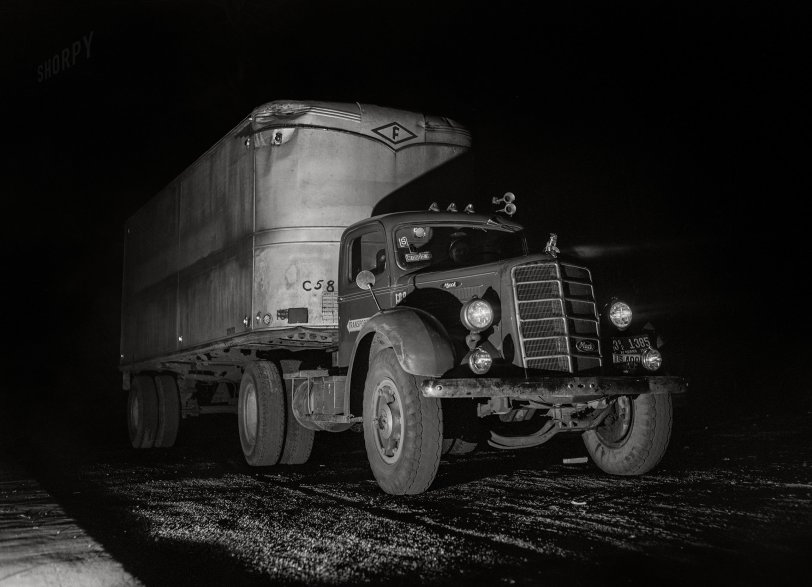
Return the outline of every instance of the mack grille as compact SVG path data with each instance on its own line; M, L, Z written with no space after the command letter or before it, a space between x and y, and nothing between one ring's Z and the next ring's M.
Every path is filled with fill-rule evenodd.
M523 363L526 368L551 371L578 372L601 366L598 317L590 273L587 269L555 261L525 264L514 267L512 273L517 320ZM595 349L589 352L576 350L580 340L588 340L594 344L581 347Z

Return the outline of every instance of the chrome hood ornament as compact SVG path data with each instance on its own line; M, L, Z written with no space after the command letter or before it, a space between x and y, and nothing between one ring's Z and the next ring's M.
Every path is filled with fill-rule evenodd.
M560 251L557 246L557 234L553 233L550 233L550 237L544 249L544 253L556 258Z

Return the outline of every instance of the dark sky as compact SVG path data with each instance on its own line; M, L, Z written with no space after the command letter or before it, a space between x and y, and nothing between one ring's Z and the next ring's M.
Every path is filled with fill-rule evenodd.
M808 96L802 87L810 75L804 48L810 28L809 14L752 3L693 7L652 2L645 9L575 6L530 10L534 3L423 2L394 3L306 1L101 1L76 4L11 0L1 6L3 86L5 207L2 252L5 271L7 369L23 382L33 373L39 384L50 388L86 382L101 388L116 377L123 221L257 105L277 98L358 101L446 115L470 126L476 135L471 199L479 202L510 189L518 195L518 219L544 235L554 230L565 247L580 245L602 274L670 309L665 318L694 361L715 352L727 372L765 362L764 373L782 370L787 336L796 349L809 349L802 324L778 319L803 293L801 255L807 248L803 233L802 149L808 141ZM92 32L89 59L83 47L70 68L38 82L38 67Z

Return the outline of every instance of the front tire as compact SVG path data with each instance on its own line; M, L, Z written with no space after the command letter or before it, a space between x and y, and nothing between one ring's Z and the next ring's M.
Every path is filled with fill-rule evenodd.
M272 363L265 361L258 361L249 365L244 372L240 385L238 405L238 424L241 446L247 463L252 466L268 466L278 464L282 453L285 436L286 416L284 390L278 368Z
M636 397L620 396L615 399L613 410L600 426L583 434L583 439L592 460L603 471L613 475L632 476L645 474L658 464L664 455L670 439L673 419L671 396L667 394L644 394Z
M442 407L439 399L426 398L420 391L415 377L403 371L392 348L386 349L373 356L366 380L363 407L364 437L367 455L373 474L379 485L385 492L397 495L422 493L427 490L436 476L442 449Z

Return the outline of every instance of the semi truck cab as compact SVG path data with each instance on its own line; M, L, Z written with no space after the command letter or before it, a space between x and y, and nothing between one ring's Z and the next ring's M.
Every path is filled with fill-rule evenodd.
M615 475L645 474L659 462L668 444L672 419L671 395L686 391L685 379L661 375L662 359L654 334L637 332L633 310L625 302L609 297L602 305L596 297L589 269L560 258L552 245L544 253L530 253L522 225L498 215L428 211L387 214L360 222L347 229L342 238L338 280L340 325L337 363L342 374L333 381L345 389L347 420L362 421L370 464L380 485L392 494L424 491L433 480L443 449L461 454L477 446L477 432L488 432L490 446L509 450L536 446L563 432L582 434L591 457L601 469ZM301 389L300 406L337 405L316 395L334 395L336 387L314 386ZM303 421L314 414L298 411ZM454 433L442 432L444 423Z

